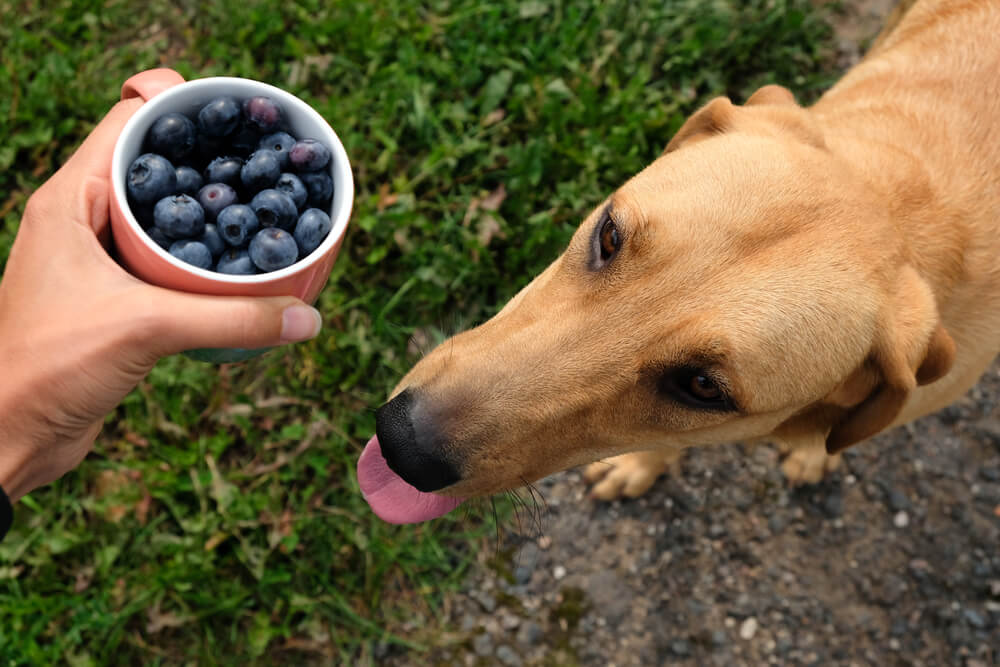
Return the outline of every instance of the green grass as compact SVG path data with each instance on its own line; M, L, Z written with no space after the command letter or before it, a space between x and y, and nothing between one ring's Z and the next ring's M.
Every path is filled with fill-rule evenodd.
M456 587L479 549L492 549L492 519L459 516L417 527L393 528L375 520L357 492L353 463L374 427L373 410L416 357L408 342L415 333L430 340L483 320L556 256L583 215L617 185L656 156L688 113L713 95L727 92L740 102L761 83L784 82L808 101L828 84L829 29L808 0L428 2L149 2L0 2L0 268L8 251L27 197L68 155L116 99L122 81L135 71L166 64L190 78L212 75L250 76L283 87L312 103L339 133L353 162L358 190L350 232L329 284L318 302L326 327L319 339L240 365L217 368L178 358L165 359L110 418L94 452L77 471L20 503L14 530L0 546L0 665L368 663L378 641L419 647L431 641L441 596ZM496 212L472 205L502 186L507 194Z

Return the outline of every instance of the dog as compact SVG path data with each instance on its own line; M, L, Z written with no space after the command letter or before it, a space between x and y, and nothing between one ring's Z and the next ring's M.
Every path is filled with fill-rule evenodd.
M1000 46L1000 3L983 0L918 0L878 39L867 56L814 104L804 109L785 87L766 85L738 106L723 96L710 101L683 124L660 157L601 202L578 228L565 251L488 322L449 339L415 365L376 414L376 434L359 459L359 485L375 512L391 522L413 522L442 515L466 498L491 495L584 463L594 497L639 496L690 447L729 442L775 441L786 454L781 467L790 483L812 483L837 467L842 449L950 404L974 384L1000 350Z

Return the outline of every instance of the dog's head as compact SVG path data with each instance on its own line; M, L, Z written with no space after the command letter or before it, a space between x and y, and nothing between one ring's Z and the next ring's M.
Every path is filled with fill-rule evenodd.
M377 435L362 458L358 476L374 509L394 521L426 518L454 507L454 498L493 494L579 464L638 449L671 448L763 438L823 438L834 452L888 427L917 383L932 382L950 368L954 345L939 323L934 297L912 264L885 201L827 146L810 113L796 105L787 91L773 86L762 89L741 108L720 97L693 115L677 133L662 156L598 205L578 229L564 253L491 320L446 341L416 365L377 414ZM423 493L402 494L400 479Z

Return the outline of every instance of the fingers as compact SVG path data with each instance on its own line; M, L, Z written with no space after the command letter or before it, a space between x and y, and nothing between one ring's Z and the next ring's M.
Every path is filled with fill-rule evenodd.
M155 351L159 357L196 348L235 348L254 349L308 340L316 336L321 328L321 316L315 309L292 297L251 298L247 297L217 297L197 295L156 289L155 302L146 305L146 315L138 326L139 344Z

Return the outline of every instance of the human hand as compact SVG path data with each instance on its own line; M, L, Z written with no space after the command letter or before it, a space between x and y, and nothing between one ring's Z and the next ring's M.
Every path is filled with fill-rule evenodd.
M138 383L161 357L192 348L258 348L308 340L317 334L322 323L318 312L294 297L213 297L176 292L147 284L128 274L110 258L101 240L108 240L110 163L115 142L128 118L143 104L139 97L119 102L62 168L40 187L29 199L0 284L0 486L14 500L76 467L91 448L106 416Z

